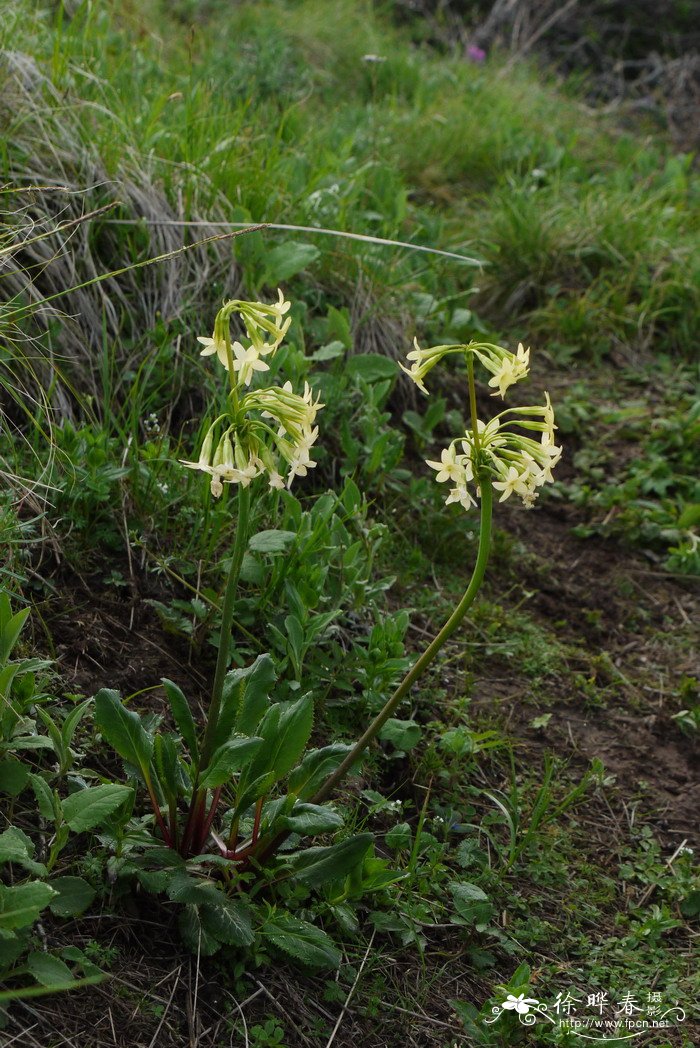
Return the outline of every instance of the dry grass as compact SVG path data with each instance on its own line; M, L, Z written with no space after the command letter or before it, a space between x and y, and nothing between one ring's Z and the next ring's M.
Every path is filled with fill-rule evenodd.
M127 368L140 336L156 327L160 319L171 323L195 303L207 303L213 283L225 284L228 293L235 292L239 278L225 238L196 246L186 227L174 223L185 218L197 218L197 211L187 210L181 194L171 204L148 164L134 151L123 156L117 175L109 175L89 139L90 106L74 98L63 98L29 55L5 51L0 58L0 125L12 148L8 160L9 179L4 191L3 253L0 257L0 324L9 347L16 381L36 396L38 381L43 389L53 387L52 407L62 416L70 416L76 393L99 396L100 379L94 360L108 347L116 367ZM132 221L134 226L112 226L104 221L106 211ZM217 227L198 224L197 239L216 237ZM158 266L131 268L155 256L169 256ZM223 218L224 206L207 213L212 223ZM32 338L24 322L32 315Z

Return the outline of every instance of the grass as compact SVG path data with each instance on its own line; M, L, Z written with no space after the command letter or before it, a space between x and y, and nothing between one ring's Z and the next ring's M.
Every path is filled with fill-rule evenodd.
M692 962L698 878L675 830L692 822L692 717L673 719L696 704L689 584L698 569L694 354L698 333L697 170L660 135L589 111L573 89L531 65L471 64L416 42L369 3L271 2L80 5L72 14L29 0L11 0L0 31L2 234L0 241L0 429L2 587L33 612L21 655L50 654L60 673L22 686L28 733L40 705L61 725L82 696L111 683L158 717L157 679L177 674L198 703L209 675L223 579L217 557L229 550L228 513L176 459L191 458L215 386L195 347L224 295L266 295L281 282L294 302L294 333L279 367L322 392L325 434L314 483L260 507L254 530L296 537L247 554L237 615L245 664L268 646L284 669L278 699L296 695L300 662L316 696L318 741L352 737L448 609L473 558L475 525L447 512L421 464L465 410L448 380L429 414L394 376L414 333L426 344L475 334L529 343L553 395L566 448L565 476L538 514L525 518L502 507L488 592L419 692L406 701L360 777L337 801L353 828L376 831L383 857L406 876L358 900L284 889L270 896L283 911L327 930L345 951L337 976L297 970L279 947L224 951L202 967L203 1014L256 1045L325 1043L357 978L337 1043L404 1044L413 1031L425 1043L518 1044L521 1028L483 1024L503 987L550 1000L565 992L647 993L661 979L666 997L690 1002L697 988ZM56 873L84 878L104 909L67 923L51 916L44 943L28 932L29 948L62 960L75 978L112 970L114 982L77 997L65 1034L82 1038L81 1009L98 1023L112 1006L133 1041L128 1016L145 1000L140 1036L197 1029L178 974L170 1003L155 990L172 970L174 904L157 902L153 957L134 950L130 914L143 916L143 892L91 834L56 851ZM483 265L344 239L268 230L196 246L226 222L322 226L462 253ZM30 766L63 795L110 760L87 715L74 736L73 770L57 772L40 754ZM11 798L11 823L40 841L36 796L28 789ZM12 1011L18 1022L39 1021L48 1047L53 1003L44 1000L40 1012ZM538 1031L534 1043L578 1044L566 1031ZM160 265L117 272L158 253L172 255ZM302 648L289 644L289 615L301 623ZM689 1024L668 1034L675 1046L693 1041ZM311 1006L288 997L299 984Z

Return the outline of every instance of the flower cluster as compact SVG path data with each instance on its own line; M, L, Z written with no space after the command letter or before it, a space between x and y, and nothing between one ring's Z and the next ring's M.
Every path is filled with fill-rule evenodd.
M407 354L407 359L412 362L410 369L401 364L402 369L427 396L428 392L423 380L436 364L449 354L470 354L480 362L492 375L488 385L497 388L492 396L500 395L503 400L509 386L526 377L529 372L529 351L520 343L516 355L498 345L487 343L471 343L467 345L441 345L423 350L414 338L414 350Z
M526 507L532 507L541 487L552 479L552 470L559 460L562 450L555 442L554 414L549 395L545 393L545 404L503 410L486 423L473 417L476 424L455 439L442 451L440 461L426 461L436 471L436 482L451 484L446 504L459 503L466 511L476 505L480 483L488 477L494 489L501 492L500 501L504 501L514 493L520 496ZM516 353L489 343L471 343L467 345L444 345L422 350L416 341L408 357L412 368L401 367L426 394L424 379L432 368L447 355L457 353L465 357L470 370L470 383L474 361L480 362L491 375L489 386L496 387L494 395L504 396L507 388L527 376L529 369L529 351L520 344ZM539 433L539 440L525 434L521 430Z
M197 341L205 347L200 351L202 356L216 355L226 370L236 372L240 384L250 386L255 371L269 371L269 366L263 358L274 355L284 338L291 324L291 317L286 316L292 303L285 301L282 291L278 289L278 302L269 305L258 302L231 300L227 302L217 315L212 337L198 337ZM248 346L236 340L231 344L229 325L233 314L239 314L245 328Z
M196 462L181 461L185 467L206 472L211 478L211 494L217 497L222 494L224 484L240 484L245 487L265 473L271 488L280 489L290 485L296 476L305 476L316 464L309 455L318 435L318 427L314 425L317 412L324 406L306 383L302 396L293 391L291 382L259 389L250 388L255 373L270 370L267 360L273 357L289 329L291 318L287 316L290 306L280 290L278 303L271 304L233 300L226 303L217 315L212 338L197 338L204 347L202 356L216 355L228 373L229 387L227 411L217 417L207 430ZM245 329L245 342L230 340L230 320L235 314L240 318Z

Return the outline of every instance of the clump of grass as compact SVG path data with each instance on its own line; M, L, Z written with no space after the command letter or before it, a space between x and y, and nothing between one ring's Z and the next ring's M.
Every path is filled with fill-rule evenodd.
M13 145L4 160L5 176L26 184L47 175L46 184L93 191L80 202L89 208L118 197L122 210L74 237L71 252L107 269L184 243L180 220L269 220L355 230L482 253L489 264L478 307L484 323L502 330L527 324L535 336L571 350L601 354L622 342L688 353L696 341L698 312L696 236L687 216L699 184L687 161L665 158L665 146L643 144L583 112L575 99L522 64L503 77L495 63L476 66L417 47L404 32L388 25L369 5L272 2L230 9L150 6L128 16L109 7L79 12L70 20L28 19L25 0L14 0L1 42L14 50L5 63L5 128ZM199 294L202 307L212 306L232 274L228 252L207 249L148 274L126 277L67 310L88 318L84 334L94 353L103 331L137 336L161 315L170 320ZM345 305L359 281L365 290L359 324L376 301L389 294L395 308L406 287L451 295L466 282L460 267L406 259L388 251L344 246L325 251L311 269L316 287L304 293L312 308L327 299ZM259 293L260 274L245 266L244 281ZM113 218L143 219L143 226L114 226ZM56 213L65 200L46 199L44 213ZM189 47L184 26L194 19L194 47ZM163 26L163 39L152 34L157 14ZM55 283L69 274L51 263Z
M74 94L66 96L31 55L5 51L0 64L2 99L0 122L7 141L13 144L4 159L6 234L3 244L1 295L4 308L0 319L15 374L21 373L29 391L51 389L53 407L62 418L74 414L76 394L98 398L103 384L99 361L111 356L121 369L132 370L144 336L164 318L172 323L195 301L208 297L213 286L236 288L237 276L228 245L216 243L177 254L191 239L186 227L178 224L185 212L181 194L169 200L157 182L151 164L123 140L119 168L111 174L93 141L91 118L96 111L107 124L119 120L106 104L91 105ZM159 266L145 269L129 267L154 255L169 255ZM197 229L198 237L210 236L221 230L205 225ZM127 220L126 226L111 223L114 218Z
M578 185L540 171L541 178L528 177L500 191L488 225L486 255L491 263L485 282L484 299L487 310L496 312L506 322L514 315L527 315L533 331L567 349L604 355L611 345L683 353L694 343L700 321L700 262L687 212L688 198L697 192L688 163L672 158L656 176L644 176L645 155L640 155L631 171L607 180Z

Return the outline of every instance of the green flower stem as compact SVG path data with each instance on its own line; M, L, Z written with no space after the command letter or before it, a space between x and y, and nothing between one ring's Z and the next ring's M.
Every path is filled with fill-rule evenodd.
M206 769L213 752L220 712L225 677L228 669L232 627L237 589L243 557L247 546L249 531L250 503L250 489L241 485L238 491L238 516L232 557L224 597L218 654L211 700L208 712L204 737L198 759L198 767L187 819L180 848L181 854L187 855L191 846L197 842L203 830L206 798L206 792L198 788L199 775Z
M224 597L218 654L211 700L208 712L206 728L199 759L199 771L205 770L212 754L221 705L224 681L228 669L231 640L231 634L237 590L241 567L248 540L250 509L250 489L241 485L238 491L238 515L233 553Z
M473 356L471 353L467 353L468 382L471 420L472 434L472 441L474 446L475 456L478 461L479 447L478 420L476 400L476 392L474 376Z
M483 581L489 557L491 543L493 491L490 480L485 477L480 480L481 510L479 543L476 561L469 584L461 600L439 632L404 678L391 697L338 767L309 801L314 804L319 804L326 800L335 788L360 757L398 707L415 682L433 661L450 636L456 631L474 601ZM251 858L258 866L273 854L288 835L286 830L267 840L262 840L259 847L252 850Z
M319 804L326 800L335 787L358 759L398 707L412 686L434 660L441 649L461 623L481 587L489 557L491 541L492 511L492 489L490 480L484 479L481 483L481 512L479 544L476 563L468 586L461 600L441 629L401 682L391 697L349 753L312 798L310 803Z

